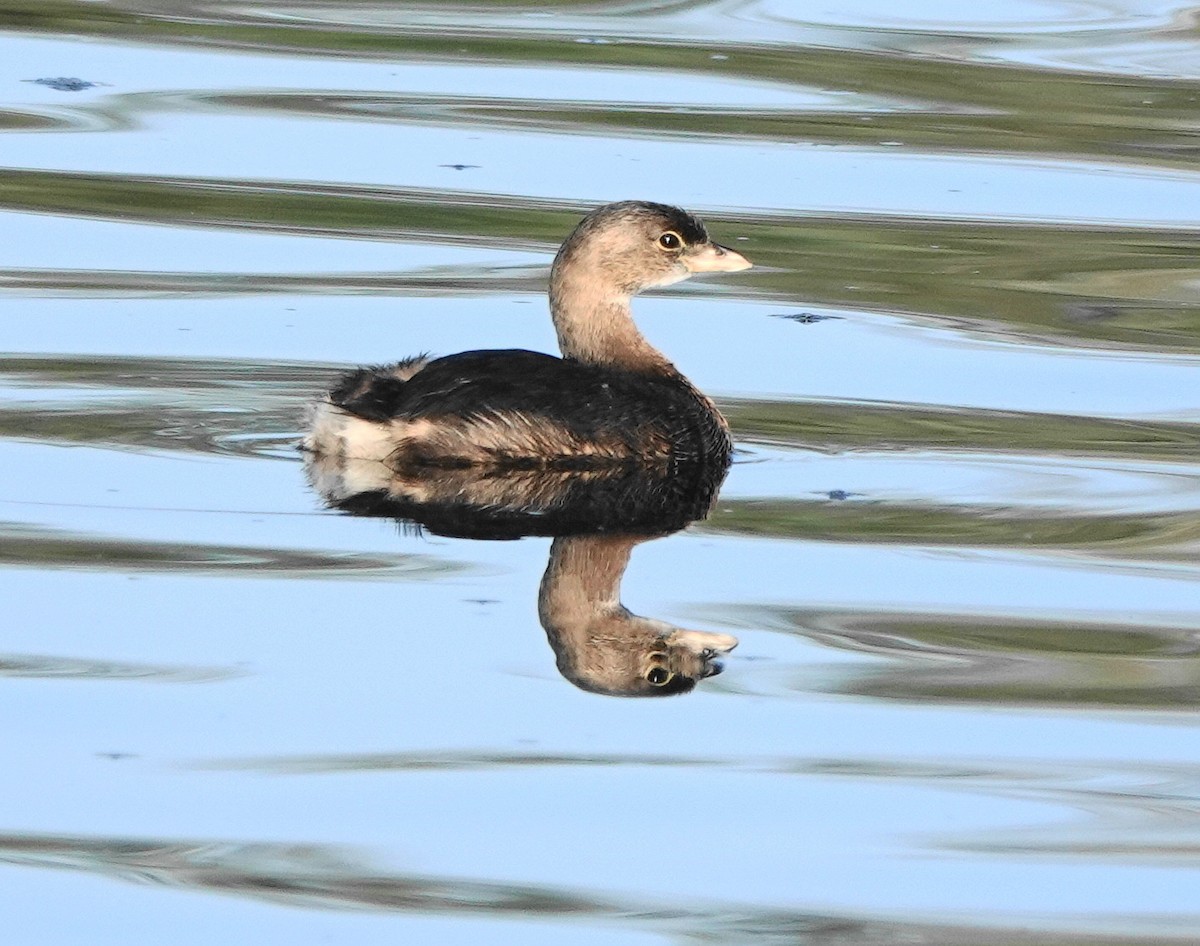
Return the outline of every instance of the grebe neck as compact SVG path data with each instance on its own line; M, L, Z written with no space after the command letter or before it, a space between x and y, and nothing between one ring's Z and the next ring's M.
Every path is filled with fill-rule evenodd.
M651 374L678 376L679 372L670 361L649 343L634 324L630 308L631 294L605 286L596 279L557 270L551 274L550 307L561 353L566 358L589 364Z

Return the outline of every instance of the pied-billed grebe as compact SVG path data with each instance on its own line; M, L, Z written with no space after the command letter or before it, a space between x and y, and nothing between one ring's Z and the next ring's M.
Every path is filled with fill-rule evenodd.
M630 298L643 289L672 284L697 273L740 271L752 265L742 255L710 241L701 221L676 207L646 202L622 202L602 206L586 216L561 246L550 272L550 307L563 358L522 350L471 351L434 359L422 355L390 366L359 369L343 377L316 409L303 447L315 453L352 460L380 460L395 469L418 467L575 468L632 461L666 464L705 457L729 460L729 429L714 405L641 335L631 319Z

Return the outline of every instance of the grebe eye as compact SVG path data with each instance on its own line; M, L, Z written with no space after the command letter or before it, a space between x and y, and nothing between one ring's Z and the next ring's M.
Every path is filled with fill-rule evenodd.
M682 239L679 234L673 231L666 231L658 239L658 243L662 248L670 250L679 249L682 245Z
M653 667L646 674L647 681L653 686L660 687L669 682L673 675L670 671L661 667Z

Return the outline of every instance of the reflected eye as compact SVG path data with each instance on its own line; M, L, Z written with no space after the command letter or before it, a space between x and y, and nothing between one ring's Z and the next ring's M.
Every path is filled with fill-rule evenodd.
M659 667L655 667L646 672L646 680L652 685L658 687L665 685L672 678L673 674L665 668Z
M683 243L682 239L679 234L673 231L667 231L660 235L657 241L660 247L670 250L674 250L680 248Z

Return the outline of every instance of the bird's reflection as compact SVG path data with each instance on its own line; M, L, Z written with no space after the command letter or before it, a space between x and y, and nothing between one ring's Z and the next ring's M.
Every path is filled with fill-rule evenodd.
M559 671L576 686L593 692L626 696L656 696L690 691L701 678L719 673L720 665L714 658L731 650L738 641L729 635L682 629L662 621L633 614L619 602L620 586L633 546L646 537L624 534L594 534L556 537L552 544L549 563L539 589L539 618L555 652Z
M534 535L553 536L549 562L539 590L538 612L562 674L582 690L618 696L657 696L688 692L702 679L720 672L718 658L737 645L736 637L684 628L633 614L620 603L620 584L635 544L669 534L709 514L727 469L727 455L694 458L656 465L631 464L575 469L394 468L378 460L359 460L308 453L305 466L312 485L330 505L358 515L385 517L418 524L439 535L484 539L503 539Z

